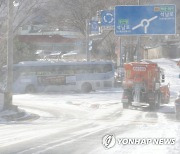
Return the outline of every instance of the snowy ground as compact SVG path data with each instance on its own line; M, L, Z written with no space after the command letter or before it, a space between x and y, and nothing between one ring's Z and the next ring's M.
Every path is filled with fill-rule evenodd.
M14 121L10 122L4 121L0 121L0 131L1 135L0 140L0 153L5 154L38 154L42 153L49 154L125 154L123 153L132 154L146 154L150 153L159 154L180 153L180 122L175 119L174 110L174 100L180 88L180 79L177 78L180 71L173 60L160 59L155 61L165 70L166 78L166 82L171 84L171 103L163 106L156 112L151 112L146 108L132 109L123 110L120 102L122 94L122 89L118 88L102 91L93 92L90 94L78 94L74 93L56 94L18 95L14 95L14 104L18 105L20 108L32 113L39 115L39 118L35 120L19 121ZM151 144L145 145L124 145L116 143L116 145L110 149L105 149L102 144L102 137L108 134L113 135L118 139L127 138L171 138L175 139L175 144L171 145L155 145Z

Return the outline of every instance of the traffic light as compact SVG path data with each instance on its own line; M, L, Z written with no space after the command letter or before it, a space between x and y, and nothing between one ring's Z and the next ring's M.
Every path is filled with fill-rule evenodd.
M89 48L88 48L90 52L92 49L93 42L94 41L90 40L88 46L89 44Z

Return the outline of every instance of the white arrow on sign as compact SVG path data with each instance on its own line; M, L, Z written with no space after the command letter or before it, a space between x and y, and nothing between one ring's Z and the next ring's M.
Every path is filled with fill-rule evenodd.
M146 19L142 19L140 24L139 24L131 29L134 30L140 27L144 27L144 33L147 33L147 29L149 26L151 21L156 20L154 19L158 18L158 16L155 16L149 19L150 20Z
M105 13L107 14L103 17L104 21L104 22L108 23L112 23L114 20L112 13ZM109 16L111 20L108 21L107 18Z

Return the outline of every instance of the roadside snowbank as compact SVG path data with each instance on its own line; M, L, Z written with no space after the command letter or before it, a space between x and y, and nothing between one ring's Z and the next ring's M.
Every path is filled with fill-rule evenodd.
M157 59L152 61L158 63L159 66L164 69L165 77L166 77L165 79L166 83L165 81L166 84L170 83L171 98L172 97L176 97L178 93L180 90L180 78L179 80L180 69L177 65L177 64L174 60L162 58L163 59Z

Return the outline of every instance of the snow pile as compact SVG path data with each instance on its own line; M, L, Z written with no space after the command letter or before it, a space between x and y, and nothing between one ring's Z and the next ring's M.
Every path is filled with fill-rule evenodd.
M1 112L0 113L0 121L2 122L6 121L6 118L3 117L5 117L16 114L18 113L12 110L6 110Z
M178 92L180 91L180 80L179 76L180 72L180 68L178 67L176 62L173 60L167 59L161 58L163 59L157 59L152 61L158 63L159 66L164 69L165 76L166 76L165 80L167 84L170 83L170 87L171 95L172 96L176 97Z

